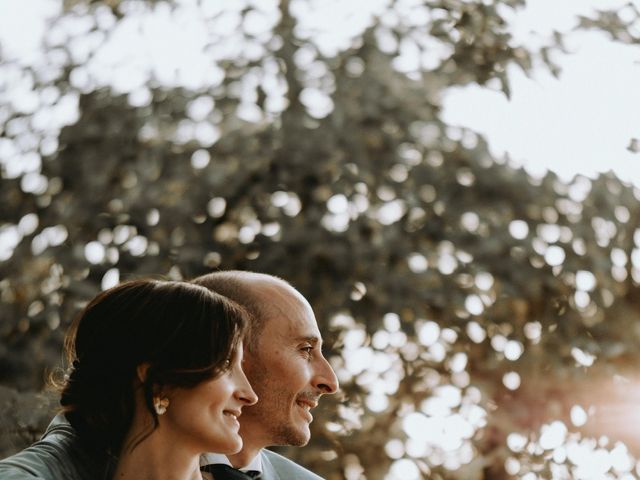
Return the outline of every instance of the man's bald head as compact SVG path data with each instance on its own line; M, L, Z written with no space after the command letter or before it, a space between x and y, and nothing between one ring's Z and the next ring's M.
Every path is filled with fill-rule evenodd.
M268 318L275 316L278 312L274 310L273 303L269 301L270 295L283 290L298 293L289 283L278 277L260 273L245 271L230 270L214 272L195 278L192 282L224 296L244 307L252 317L246 339L246 345L250 350L254 348Z

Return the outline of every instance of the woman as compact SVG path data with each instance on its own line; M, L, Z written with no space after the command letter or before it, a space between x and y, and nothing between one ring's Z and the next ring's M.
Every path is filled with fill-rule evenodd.
M39 442L0 463L0 479L92 480L116 478L120 480L200 480L199 455L205 452L236 453L242 446L237 419L243 406L254 404L258 400L242 370L242 339L247 323L245 311L227 299L199 286L181 282L138 280L119 285L102 293L92 300L74 322L66 338L65 353L71 366L60 387L62 411Z

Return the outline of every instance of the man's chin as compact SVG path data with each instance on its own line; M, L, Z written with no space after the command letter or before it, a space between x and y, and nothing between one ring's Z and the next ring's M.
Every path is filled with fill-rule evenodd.
M303 425L291 425L280 432L278 445L299 447L307 445L309 443L311 435L308 424Z
M301 426L297 429L298 437L297 441L294 446L304 446L308 444L310 440L311 436L310 428L309 424L305 423L305 424Z
M308 431L307 433L299 435L296 442L290 445L300 447L305 446L309 443L310 439L310 434Z
M306 438L299 437L294 440L289 442L287 446L301 447L305 446L309 443L310 439L310 437L306 437Z

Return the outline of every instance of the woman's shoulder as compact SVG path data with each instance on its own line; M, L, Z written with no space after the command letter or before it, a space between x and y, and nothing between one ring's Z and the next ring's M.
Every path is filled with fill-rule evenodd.
M58 415L53 420L40 440L31 446L12 456L0 461L0 477L4 480L32 480L36 479L49 480L79 480L103 478L102 474L106 471L104 456L97 455L86 447L73 428L62 415Z

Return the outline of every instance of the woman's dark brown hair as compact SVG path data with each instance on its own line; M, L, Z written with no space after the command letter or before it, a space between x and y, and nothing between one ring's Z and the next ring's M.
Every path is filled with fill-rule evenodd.
M163 387L190 388L223 372L233 357L246 328L246 314L242 308L229 300L202 287L188 283L151 280L138 280L125 283L103 292L91 301L74 321L67 335L65 349L69 368L61 389L61 405L65 416L83 439L116 455L133 420L135 382L138 365L149 364L145 380L142 386L147 409L158 426L157 415L153 407L153 394Z

